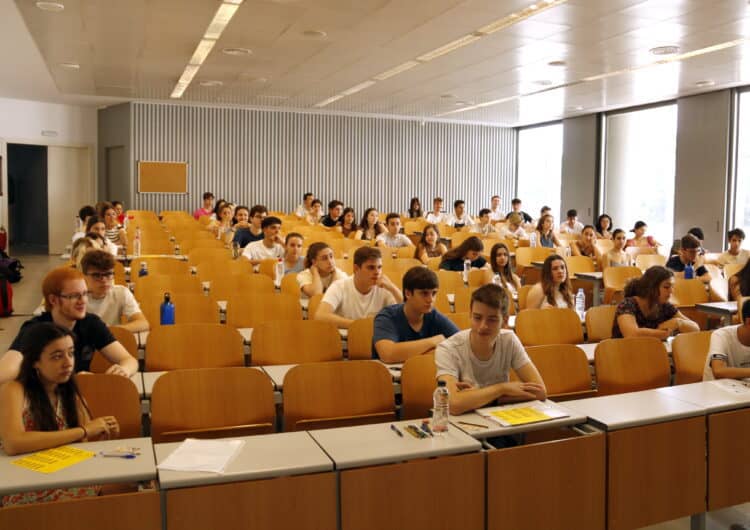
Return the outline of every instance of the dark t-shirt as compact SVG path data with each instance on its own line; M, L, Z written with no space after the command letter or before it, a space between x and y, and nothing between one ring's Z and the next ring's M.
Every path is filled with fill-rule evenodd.
M612 338L622 338L623 336L618 324L618 316L625 314L629 314L633 315L639 328L657 329L660 324L674 317L678 312L677 308L670 303L663 304L659 304L655 315L649 316L644 315L634 297L630 297L625 299L617 306L613 324L612 333Z
M452 259L445 260L441 262L439 268L444 270L457 271L463 271L464 263L464 259L456 258ZM481 268L485 266L487 262L485 258L480 255L478 258L471 262L471 268Z
M339 224L339 220L337 219L335 220L328 215L325 215L321 220L321 224L327 227L334 227L338 225Z
M83 319L76 322L73 328L74 340L75 372L88 371L94 352L107 346L116 340L104 322L96 315L87 313ZM49 322L53 321L51 313L45 312L40 315L29 320L24 323L9 349L16 350L22 352L22 344L21 337L27 329L37 323Z
M667 268L675 272L684 272L685 268L685 264L680 259L679 255L674 255L669 258L666 264ZM709 273L705 266L701 266L694 270L694 276L697 277L704 276L702 275Z
M383 308L376 316L374 322L373 345L373 358L379 358L374 346L379 340L387 339L398 343L423 339L442 334L447 338L459 331L455 324L435 309L424 315L421 329L417 332L410 326L403 309L404 304L395 304Z
M262 240L264 236L262 230L258 235L254 235L249 229L245 228L241 228L236 231L233 239L233 243L236 242L240 248L244 248L248 244L252 242Z

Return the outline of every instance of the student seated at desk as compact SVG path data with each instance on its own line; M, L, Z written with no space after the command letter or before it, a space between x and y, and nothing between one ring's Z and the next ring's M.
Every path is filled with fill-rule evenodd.
M440 257L447 252L447 248L440 240L440 236L439 231L436 225L429 224L424 227L419 241L415 249L414 258L419 260L427 264L430 258L436 257Z
M471 296L471 328L457 333L437 346L435 356L437 379L445 381L450 395L450 411L455 414L461 414L492 403L546 399L546 388L538 371L529 358L521 342L512 331L501 329L507 324L510 301L506 291L498 285L488 284L477 289ZM509 383L509 372L512 367L521 381Z
M501 286L509 291L512 295L516 295L521 287L520 279L515 273L512 266L510 256L510 251L505 243L497 243L492 246L490 257L490 264L493 271L499 278Z
M305 270L297 274L296 279L301 290L301 298L308 298L325 292L331 285L335 281L345 279L349 276L336 267L334 254L332 249L327 243L321 242L315 242L309 246L305 262Z
M484 246L480 238L476 236L471 236L464 240L459 246L448 251L443 256L439 268L443 270L456 271L463 271L465 259L471 262L471 269L484 269L489 268L487 261L481 254L484 250Z
M376 241L376 245L382 247L398 248L405 247L412 247L414 246L409 237L404 234L400 233L401 223L399 214L395 213L389 213L386 217L386 231L377 236Z
M719 265L734 264L739 264L743 265L747 263L750 258L750 250L742 249L741 246L745 238L745 234L743 230L739 228L736 228L726 233L729 241L729 248L724 252L719 255L716 261Z
M373 348L375 357L387 363L403 362L410 357L423 354L433 349L446 338L458 332L458 328L446 317L434 309L433 305L439 284L437 273L423 266L417 266L408 270L402 279L404 303L386 307L377 314L374 321Z
M115 262L114 257L104 250L91 250L85 254L81 260L80 268L85 277L88 293L87 308L89 312L98 316L108 325L117 325L132 332L148 331L149 324L134 296L128 288L122 285L114 285L114 272ZM123 316L128 322L122 325Z
M703 371L703 381L709 381L716 379L744 379L750 376L750 297L742 305L740 313L742 317L742 323L734 326L728 326L715 330L711 335L711 341L706 358L706 365Z
M699 331L698 325L686 317L673 305L669 302L674 286L674 272L662 266L652 266L639 278L634 278L625 286L624 293L625 298L617 307L612 332L612 338L635 337L652 337L664 340L671 335L682 332Z
M97 349L112 364L106 372L128 378L138 370L138 363L113 336L103 321L97 316L87 312L88 292L84 277L79 271L69 267L62 267L51 270L45 277L42 283L42 290L46 312L29 320L22 325L21 330L6 353L0 359L0 383L16 379L23 357L20 351L20 338L27 327L40 322L52 322L73 331L75 339L75 371L88 371L93 354Z
M541 281L533 286L528 292L526 307L530 309L535 308L549 308L553 307L564 308L574 308L574 295L565 260L560 256L556 254L552 254L546 258L542 266Z
M348 328L354 320L377 314L382 309L387 306L402 302L402 294L389 278L382 272L382 257L379 249L372 247L360 247L355 252L353 258L353 277L333 282L325 294L314 316L314 320L320 320L331 322L341 328Z
M261 225L264 236L262 240L253 242L248 244L243 251L242 256L250 261L256 268L263 259L276 259L284 257L284 250L283 241L279 235L281 228L281 219L271 216L263 219Z
M246 206L238 206L235 211L235 216L236 222L233 228L235 230L232 242L237 244L240 248L244 248L249 244L263 239L262 221L267 217L267 208L262 205L255 205L249 211Z
M9 455L39 451L77 442L106 438L116 438L119 434L119 424L114 416L106 416L93 419L76 386L74 373L75 357L72 331L52 323L40 323L26 328L21 338L22 363L17 379L0 386L0 440L4 452ZM3 506L50 501L99 495L99 487L93 486L28 492L2 497Z
M677 277L683 278L685 273L685 269L687 265L691 265L694 269L693 276L705 283L710 283L712 278L709 272L703 264L703 259L700 255L700 240L692 234L687 234L681 238L681 247L677 252L677 254L670 257L666 264L667 268L675 272Z
M703 381L723 378L744 379L750 377L750 299L746 299L742 305L741 312L742 324L728 326L715 330L711 335L710 344L703 375Z

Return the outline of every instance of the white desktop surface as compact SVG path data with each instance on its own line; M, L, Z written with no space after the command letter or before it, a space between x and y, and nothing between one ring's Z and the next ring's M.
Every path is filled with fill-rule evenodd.
M743 382L729 379L701 382L661 388L656 390L661 394L704 408L707 413L713 413L746 407L750 406L750 387ZM732 388L738 389L733 393Z
M29 454L9 456L0 450L0 495L11 494L27 491L74 487L82 487L100 484L115 483L130 483L155 479L156 475L153 448L150 438L133 438L84 443L67 444L73 447L98 453L93 457L53 473L41 473L23 468L10 463ZM110 451L119 447L137 447L140 451L139 455L131 459L98 456L99 451Z
M652 424L704 415L704 408L669 396L657 390L644 391L574 400L565 402L565 408L587 416L592 421L609 431Z
M256 367L255 368L263 370L269 377L272 381L276 390L283 391L283 386L286 375L290 370L299 364L286 364L284 365L267 365ZM404 363L396 363L386 364L379 360L374 360L387 368L392 377L394 382L400 382L401 376L401 368Z
M184 487L199 486L322 472L333 470L333 462L306 432L286 432L271 434L240 437L230 439L243 439L245 443L240 452L229 464L225 473L221 474L206 472L185 472L166 470L158 470L160 485L165 490ZM179 443L156 444L154 448L158 464L162 461L178 447Z
M481 443L459 429L451 428L444 434L420 439L414 437L404 430L405 426L410 424L419 427L422 420L413 420L309 431L309 433L333 460L337 469L343 469L401 462L406 460L476 452L481 449ZM392 424L398 427L403 433L402 438L390 428Z

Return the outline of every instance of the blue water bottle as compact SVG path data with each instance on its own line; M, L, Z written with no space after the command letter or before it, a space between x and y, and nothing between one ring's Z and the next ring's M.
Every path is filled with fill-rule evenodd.
M694 268L692 264L693 263L689 263L685 265L684 272L684 279L693 279L695 275L694 274Z
M147 263L145 262L141 262L140 265L140 269L138 273L138 277L143 277L148 275Z
M160 307L160 325L175 325L175 307L171 300L170 294L165 292L164 296L164 300Z

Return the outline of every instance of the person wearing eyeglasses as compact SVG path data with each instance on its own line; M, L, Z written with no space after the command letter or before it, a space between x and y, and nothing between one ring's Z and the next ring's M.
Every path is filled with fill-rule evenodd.
M113 256L104 250L91 250L85 254L81 260L81 270L84 274L88 290L88 297L87 312L99 316L106 325L117 325L134 333L149 330L149 323L140 308L132 293L126 286L114 284L114 273L115 261ZM126 323L122 324L122 316L126 319Z
M94 351L99 351L112 364L106 373L130 377L138 370L138 363L114 337L105 324L98 316L87 312L88 292L84 275L77 270L70 267L59 267L49 272L42 281L42 291L46 312L25 322L8 350L0 359L0 384L15 379L18 375L22 360L20 338L27 327L39 322L53 322L72 331L75 336L74 352L76 372L88 372Z

